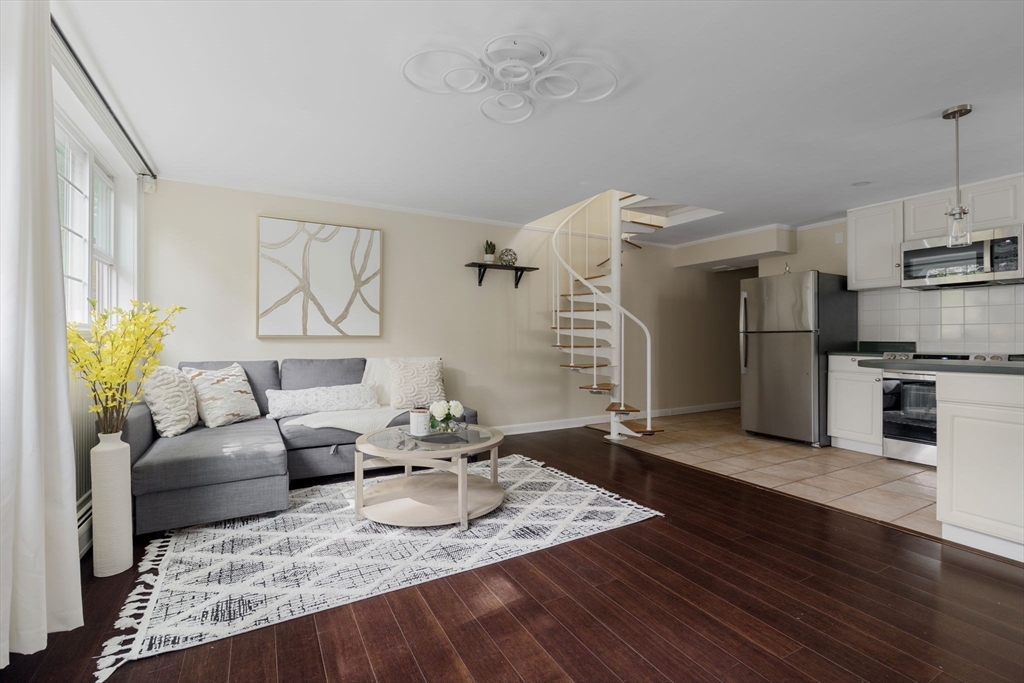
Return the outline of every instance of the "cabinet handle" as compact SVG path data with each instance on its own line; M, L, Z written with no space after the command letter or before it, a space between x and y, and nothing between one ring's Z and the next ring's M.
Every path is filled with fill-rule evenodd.
M850 361L856 363L857 361L857 359L851 356Z
M901 267L900 266L900 263L896 263L895 266L897 268Z
M877 377L873 380L876 382L881 382L881 378L877 378Z

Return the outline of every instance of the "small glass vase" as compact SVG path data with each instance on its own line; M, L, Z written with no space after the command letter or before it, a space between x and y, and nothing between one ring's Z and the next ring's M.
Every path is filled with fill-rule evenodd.
M453 418L450 418L442 421L432 420L431 431L433 433L454 433L464 429L463 423L457 421Z

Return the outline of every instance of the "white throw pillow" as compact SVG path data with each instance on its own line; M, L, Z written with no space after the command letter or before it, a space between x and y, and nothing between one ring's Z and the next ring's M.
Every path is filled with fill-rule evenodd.
M374 388L377 398L377 403L381 406L391 406L391 379L387 363L390 360L419 362L440 361L440 357L385 357L383 358L367 358L362 383Z
M183 433L198 423L197 401L192 382L181 370L167 366L156 366L143 386L142 398L150 408L156 429L161 437L172 437Z
M374 389L368 385L362 384L315 387L299 390L266 390L269 406L268 418L279 419L292 416L331 411L360 410L379 408Z
M260 417L260 411L244 370L237 362L228 367L218 370L206 370L186 367L181 369L193 384L198 401L198 414L207 427L216 427Z
M387 363L391 381L391 408L396 409L408 409L429 405L433 402L446 400L443 380L443 368L441 359L426 361L411 361L388 358Z

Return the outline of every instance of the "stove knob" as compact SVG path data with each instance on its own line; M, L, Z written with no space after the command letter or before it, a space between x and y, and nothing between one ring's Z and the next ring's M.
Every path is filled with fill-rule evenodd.
M985 355L981 354L980 354L972 356L972 360L977 361L984 361L988 359Z
M1002 361L1004 360L1003 356L996 354L988 356L988 360L993 361Z
M901 360L907 360L909 359L909 355L905 353L902 353L898 355L898 359Z

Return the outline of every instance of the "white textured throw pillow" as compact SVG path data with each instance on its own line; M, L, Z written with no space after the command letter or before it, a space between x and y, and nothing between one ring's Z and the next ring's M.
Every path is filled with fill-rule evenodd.
M244 370L237 362L228 367L218 370L207 370L192 368L181 368L193 383L198 401L198 414L207 427L216 427L260 417L260 411Z
M391 406L391 378L387 363L390 360L419 362L440 361L439 357L391 357L367 358L362 383L374 388L377 398L377 403L381 406Z
M166 366L156 366L144 385L143 399L150 409L156 429L162 437L172 437L181 434L196 424L198 419L196 394L191 381L181 370Z
M388 358L387 363L391 381L391 409L408 409L429 405L433 402L445 400L445 391L443 381L443 368L441 359L426 361L411 361Z
M270 410L267 417L275 419L320 412L374 409L380 407L376 399L376 393L372 387L364 384L317 387L299 390L266 390Z

